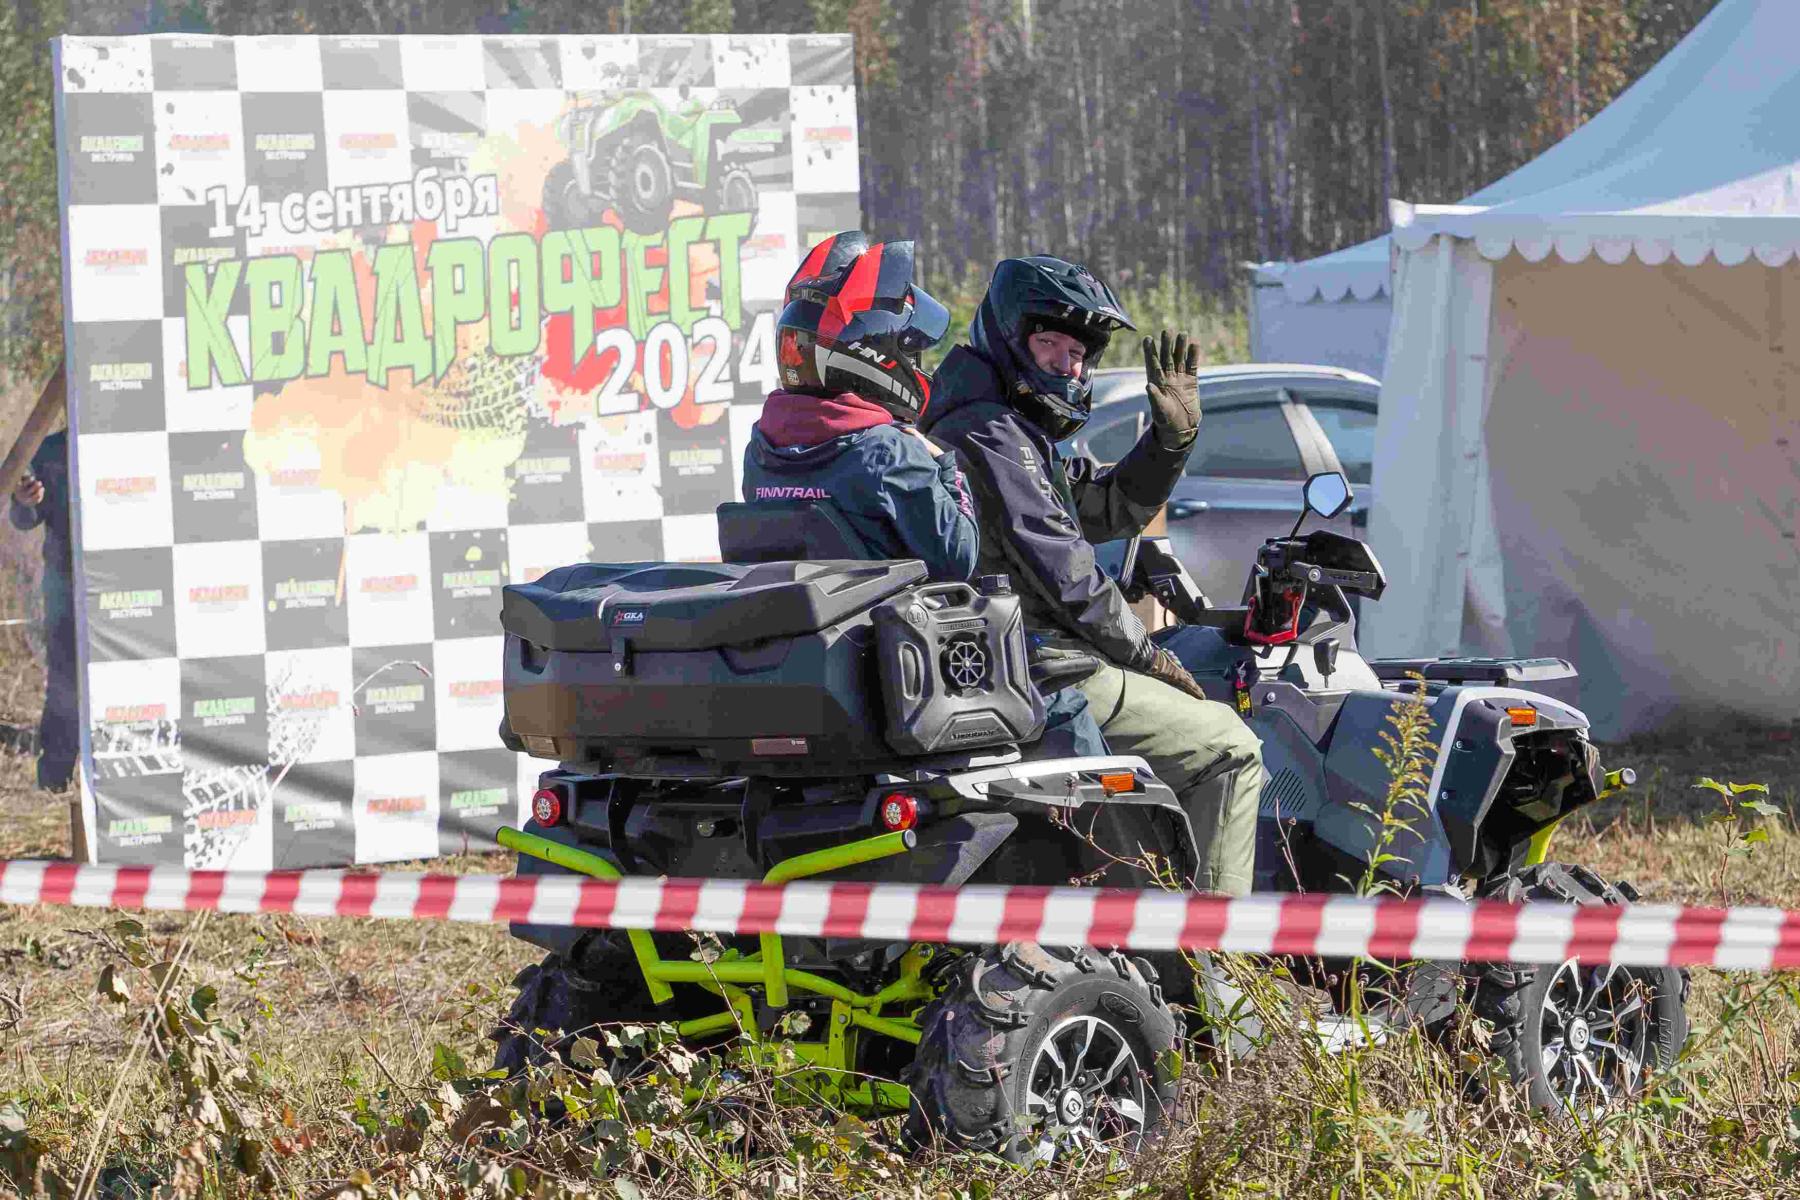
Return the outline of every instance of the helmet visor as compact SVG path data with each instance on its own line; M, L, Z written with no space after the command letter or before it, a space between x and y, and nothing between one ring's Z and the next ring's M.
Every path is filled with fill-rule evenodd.
M950 313L940 302L921 287L915 285L911 289L913 311L909 325L920 336L919 348L935 344L949 331Z

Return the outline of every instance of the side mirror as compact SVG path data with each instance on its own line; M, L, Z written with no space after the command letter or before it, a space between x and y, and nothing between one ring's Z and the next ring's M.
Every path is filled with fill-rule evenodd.
M1307 510L1327 519L1334 517L1347 507L1354 495L1345 476L1338 472L1316 474L1308 478L1304 486L1304 499Z

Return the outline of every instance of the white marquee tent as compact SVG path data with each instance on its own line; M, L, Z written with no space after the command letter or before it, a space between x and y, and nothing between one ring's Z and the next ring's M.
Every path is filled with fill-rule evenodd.
M1633 732L1679 706L1698 705L1788 719L1800 709L1800 330L1800 68L1800 4L1790 0L1725 0L1660 64L1575 134L1470 204L1448 207L1394 205L1393 319L1385 368L1370 537L1393 583L1386 598L1366 609L1365 648L1386 655L1474 652L1564 655L1581 668L1580 700L1604 735Z

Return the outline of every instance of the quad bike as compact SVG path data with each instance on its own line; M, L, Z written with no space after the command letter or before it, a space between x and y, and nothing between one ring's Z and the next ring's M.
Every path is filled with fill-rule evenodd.
M505 590L505 744L563 764L543 774L526 831L502 830L525 873L978 882L1147 884L1148 861L1192 869L1191 817L1138 758L1060 758L1044 738L1038 692L1071 682L1027 666L1016 601L1000 577L966 585L924 585L919 563L868 562L828 504L721 506L722 564L584 564ZM912 1140L938 1135L1021 1159L1054 1157L1072 1144L1153 1134L1167 1122L1175 1092L1167 1066L1179 1032L1159 986L1247 1037L1229 980L1209 968L1196 985L1184 959L1021 944L971 949L791 938L732 939L712 962L696 962L682 937L515 924L512 931L550 954L519 977L520 996L499 1036L502 1068L566 1056L578 1032L601 1022L672 1019L689 1039L741 1035L763 1046L799 1012L819 1035L796 1050L815 1070L796 1084L834 1103L874 1112L905 1110ZM1363 543L1299 527L1261 548L1244 607L1212 608L1160 539L1109 548L1129 592L1154 594L1186 625L1162 637L1215 697L1238 706L1262 737L1267 770L1257 849L1258 890L1348 891L1371 865L1400 891L1617 904L1636 898L1630 887L1543 860L1557 821L1632 777L1602 774L1578 710L1520 685L1574 675L1561 660L1362 661L1346 592L1378 600L1386 581ZM1405 1020L1441 1029L1465 996L1493 1027L1491 1045L1540 1108L1591 1108L1671 1059L1685 1037L1685 977L1677 972L1567 964L1549 967L1414 963L1380 979L1383 1007L1322 1018L1319 1032L1337 1042ZM1428 811L1398 842L1383 843L1377 819L1388 778L1372 751L1414 672L1425 677L1436 752ZM1349 486L1336 475L1308 481L1307 508L1331 517L1348 504ZM1351 963L1293 962L1298 974L1330 984L1344 1002Z
M828 503L721 505L722 563L574 564L503 593L505 744L561 765L542 774L525 829L502 829L500 842L520 851L520 873L919 882L1150 885L1136 859L1146 847L1171 864L1196 866L1188 812L1136 756L1068 757L1044 731L1044 695L1092 668L1074 662L1064 674L1030 664L1017 598L998 575L970 584L928 584L919 561L871 561ZM747 1039L754 1053L790 1039L806 1070L782 1075L795 1097L873 1114L904 1111L909 1141L941 1138L1023 1160L1052 1158L1077 1145L1152 1137L1171 1119L1180 1016L1160 992L1156 962L1100 948L1013 943L974 948L770 935L727 939L701 962L688 936L514 924L511 931L549 954L518 977L519 997L497 1037L501 1068L568 1059L576 1035L600 1022L674 1021L684 1039Z
M1348 481L1335 473L1312 476L1304 487L1305 510L1288 537L1270 537L1258 551L1241 607L1212 607L1161 538L1110 544L1102 556L1133 600L1153 594L1180 624L1157 634L1213 698L1236 706L1262 740L1267 779L1258 814L1256 891L1348 892L1372 877L1401 893L1622 905L1638 897L1628 882L1608 882L1583 866L1546 862L1551 835L1568 814L1636 781L1633 771L1603 771L1582 712L1535 688L1576 675L1566 660L1455 658L1365 661L1357 651L1350 594L1378 602L1387 581L1367 544L1330 531L1298 534L1309 512L1333 518L1352 500ZM1441 1031L1464 999L1492 1029L1491 1045L1535 1107L1563 1115L1588 1112L1642 1087L1648 1072L1671 1062L1686 1037L1686 973L1670 968L1619 968L1571 960L1551 965L1424 963L1378 974L1383 1002L1368 1014L1347 1012L1352 963L1317 960L1290 964L1300 978L1322 986L1337 1008L1318 1023L1326 1044L1341 1045L1407 1020ZM1381 816L1390 773L1373 752L1397 705L1419 692L1419 675L1431 725L1427 789L1420 811L1397 813L1407 826L1385 838ZM1215 981L1201 999L1231 995Z
M706 107L696 99L673 111L650 93L638 91L601 104L583 104L562 117L562 140L570 149L570 158L552 168L544 186L543 208L551 229L585 228L596 223L608 208L615 210L628 230L651 235L666 229L678 196L694 199L710 212L755 212L758 191L749 169L731 153L752 139L735 107L723 98Z

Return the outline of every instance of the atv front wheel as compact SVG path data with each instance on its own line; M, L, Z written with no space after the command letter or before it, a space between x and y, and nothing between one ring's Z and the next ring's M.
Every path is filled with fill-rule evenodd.
M757 191L753 176L746 167L734 166L725 170L717 183L714 207L715 212L756 212Z
M991 1151L1015 1162L1049 1161L1106 1142L1133 1149L1163 1133L1172 1116L1178 1084L1174 1063L1179 1027L1144 960L1085 949L1073 952L1015 942L969 955L922 1017L922 1039L910 1073L911 1103L905 1126L906 1141L918 1147L940 1137L951 1145Z
M558 231L589 228L599 224L604 207L601 201L584 193L577 180L572 162L564 161L552 167L546 179L542 199L542 205L548 229Z
M673 212L674 184L672 167L664 148L657 142L627 140L619 145L612 158L610 174L610 196L614 208L627 229L640 234L652 234L665 230Z
M1687 1036L1687 973L1673 968L1628 968L1570 960L1557 964L1510 964L1490 966L1478 977L1474 1010L1492 1025L1491 1049L1502 1058L1515 1084L1522 1087L1530 1104L1563 1120L1587 1119L1615 1102L1641 1093L1651 1072L1671 1064ZM1625 904L1636 897L1628 885L1611 885L1585 867L1546 863L1514 874L1487 891L1490 896L1511 901L1550 900L1580 904Z

